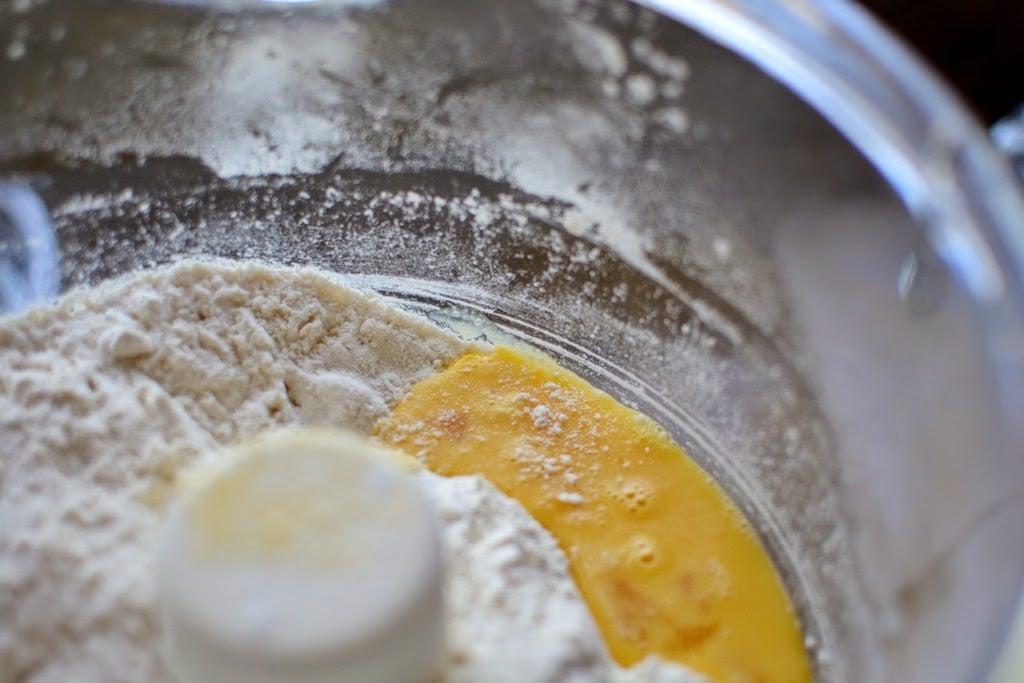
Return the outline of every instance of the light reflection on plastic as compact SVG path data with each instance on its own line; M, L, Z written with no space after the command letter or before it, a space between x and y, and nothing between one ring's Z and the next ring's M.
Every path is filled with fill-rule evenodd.
M27 185L0 182L0 312L17 312L35 303L40 303L56 295L60 285L59 253L53 228L45 205Z

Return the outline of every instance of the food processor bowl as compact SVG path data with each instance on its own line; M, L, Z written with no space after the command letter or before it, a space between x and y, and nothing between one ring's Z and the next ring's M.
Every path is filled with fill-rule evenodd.
M621 0L409 0L404 2L214 3L18 0L0 6L0 180L39 194L49 211L59 247L62 289L93 284L131 271L193 257L226 257L318 266L464 333L516 338L540 347L596 385L659 420L732 495L759 531L794 597L819 682L980 681L1003 640L1024 571L1024 229L1024 202L1009 167L946 88L856 6L834 0L645 0L646 8ZM10 243L9 253L38 253Z

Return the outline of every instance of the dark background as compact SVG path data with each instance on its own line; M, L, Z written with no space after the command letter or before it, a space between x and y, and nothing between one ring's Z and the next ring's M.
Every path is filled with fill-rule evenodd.
M986 123L991 123L1008 113L1024 100L1024 0L859 0L880 19L918 49L961 93Z

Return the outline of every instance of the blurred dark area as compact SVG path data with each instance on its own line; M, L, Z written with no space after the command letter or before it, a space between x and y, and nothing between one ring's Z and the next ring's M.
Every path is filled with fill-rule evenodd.
M1008 113L1018 104L1024 102L1024 0L860 0L862 4L919 50L960 92L985 122L990 124Z

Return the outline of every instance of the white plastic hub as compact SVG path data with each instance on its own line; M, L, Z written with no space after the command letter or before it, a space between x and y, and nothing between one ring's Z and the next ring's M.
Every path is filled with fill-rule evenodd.
M171 660L183 683L412 683L434 679L439 669L443 643L442 568L438 525L433 511L402 466L402 457L348 433L329 431L294 431L265 436L234 449L198 477L168 513L161 536L158 556L159 586Z

